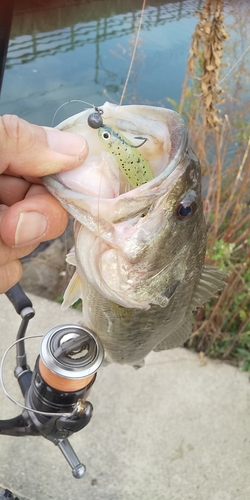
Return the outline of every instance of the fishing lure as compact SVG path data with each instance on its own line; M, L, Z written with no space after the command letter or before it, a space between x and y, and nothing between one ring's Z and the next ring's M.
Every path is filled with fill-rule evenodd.
M135 137L135 139L140 139L143 141L139 145L135 145L121 134L117 129L104 125L102 117L103 112L100 108L95 108L95 112L90 114L88 118L88 124L91 128L98 129L98 135L105 147L105 149L111 152L118 162L119 167L133 187L138 187L154 178L153 174L149 166L137 149L143 145L148 139L141 137Z

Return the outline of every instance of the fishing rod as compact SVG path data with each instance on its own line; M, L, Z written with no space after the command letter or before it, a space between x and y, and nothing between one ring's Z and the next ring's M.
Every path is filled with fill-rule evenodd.
M14 5L14 0L8 0L8 2L2 2L0 8L0 94L2 85L4 72L7 53L8 46L11 27L13 15Z
M32 303L22 289L20 284L16 284L5 293L22 319L17 334L16 340L6 351L2 359L0 372L2 386L6 395L23 409L22 413L16 417L5 420L0 420L0 434L15 436L41 436L49 440L59 448L72 470L73 477L78 479L83 477L86 468L79 460L68 439L74 433L79 431L88 425L93 413L93 405L86 399L96 379L96 374L102 363L104 355L104 350L101 343L90 330L83 328L79 325L67 324L56 326L43 335L38 356L33 371L29 368L25 349L25 336L30 320L34 317L35 313ZM6 391L3 378L3 368L5 359L10 349L16 346L16 363L14 374L18 382L24 400L24 404L19 403ZM0 500L13 497L2 496L0 491ZM26 338L36 338L40 335L34 335Z

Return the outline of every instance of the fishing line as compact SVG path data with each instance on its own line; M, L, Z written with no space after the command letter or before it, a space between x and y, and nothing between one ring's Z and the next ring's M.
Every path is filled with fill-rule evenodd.
M225 81L229 75L233 72L235 68L248 51L250 49L250 45L247 46L247 47L241 55L230 69L222 79L218 82L206 93L201 95L202 94L197 95L198 102L201 103L201 101L211 93ZM189 118L189 124L187 128L189 129L191 125L194 115L195 117L196 111L193 111L190 117Z
M73 99L68 101L67 101L58 107L56 111L53 116L52 121L51 127L52 126L53 128L54 121L56 116L60 109L64 107L66 105L70 103L79 102L87 105L92 107L96 110L97 109L95 105L83 100L77 99ZM89 108L84 108L85 110Z
M0 383L2 387L4 394L15 404L23 409L27 410L31 412L47 416L60 416L69 417L73 415L74 414L74 410L70 413L59 413L45 412L34 409L30 407L28 407L20 403L14 398L13 398L7 390L5 384L3 380L3 369L5 360L7 355L12 348L19 342L23 342L24 338L19 338L21 339L18 339L9 346L4 353L1 361L0 368ZM32 335L34 336L29 336L25 337L25 340L41 338L44 336L42 335Z
M128 84L135 58L137 49L138 48L139 38L141 31L143 23L143 19L146 6L147 0L143 0L139 22L137 30L136 37L130 63L125 82L119 104L120 107L124 99ZM234 70L239 63L248 51L250 48L250 43L240 56L235 63L221 80L214 85L207 93L201 95L201 94L197 96L200 101L207 96L223 83ZM60 109L69 103L78 102L85 104L89 106L93 107L93 109L97 109L95 105L86 101L78 99L73 99L66 102L59 106L59 107L54 114L52 120L51 126L53 126L55 118Z
M121 105L123 100L131 73L138 45L140 32L142 27L144 11L145 11L146 4L146 0L143 1L143 2L141 15L136 37L136 38L129 68L127 75L119 105ZM250 48L250 43L247 47L236 61L235 63L221 80L214 85L215 86L206 93L201 95L196 96L201 100L207 96L223 83L234 70L239 63L248 51Z
M136 36L136 38L132 55L131 59L130 64L127 75L122 94L120 100L119 105L120 107L122 103L124 98L128 83L131 73L133 64L134 62L136 51L138 46L139 38L142 26L143 18L146 5L146 0L143 0L142 8L140 18Z
M208 95L215 89L222 84L224 80L228 77L238 64L245 55L249 49L250 47L250 45L248 45L248 46L244 51L239 58L227 73L216 85L205 94L197 96L201 99L200 100L207 96Z
M120 100L119 105L120 106L121 106L124 98L128 83L131 73L139 41L139 38L142 26L143 18L146 5L146 0L143 0L140 17L139 23L137 31L136 38L130 63L125 82ZM100 222L100 205L99 205L101 185L104 172L102 172L99 188L98 205L97 210L99 215L98 218L98 225ZM101 258L99 262L100 274L100 280L99 285L101 289L101 283L105 281L102 275L102 262ZM101 253L101 242L100 233L98 230L98 235L100 251ZM98 308L98 313L100 319L101 312L100 308Z

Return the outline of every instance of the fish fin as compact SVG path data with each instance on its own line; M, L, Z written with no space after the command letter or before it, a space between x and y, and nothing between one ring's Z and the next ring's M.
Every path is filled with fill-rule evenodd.
M66 261L68 264L76 266L76 261L75 252L71 251L73 252L69 252L66 256Z
M170 335L164 338L154 349L155 352L166 350L181 346L183 345L190 335L192 331L192 317L189 315L184 317L184 319L177 329L173 331Z
M138 370L139 369L143 367L144 367L145 363L145 360L143 359L139 361L132 365L134 369Z
M227 275L217 268L212 266L205 265L202 272L201 277L197 285L192 298L189 308L192 311L201 306L216 294L219 290L223 289L226 284L224 280Z
M198 307L202 306L206 302L220 290L224 288L226 274L215 267L205 265L203 269L199 282L195 290L190 304L188 310L188 312L180 326L164 339L155 347L154 351L166 350L180 346L188 339L192 331L192 317L191 313Z
M131 308L127 308L118 304L114 302L110 301L110 306L114 312L115 316L121 320L125 321L130 321L134 313L133 309Z
M64 294L62 306L61 305L62 310L64 310L68 308L73 304L80 298L82 297L82 290L81 281L77 273L75 272L68 285L66 289Z

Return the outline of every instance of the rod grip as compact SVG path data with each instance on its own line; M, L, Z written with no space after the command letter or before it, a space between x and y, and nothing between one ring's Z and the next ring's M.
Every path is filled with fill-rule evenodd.
M28 307L32 307L32 303L31 301L24 292L19 283L17 283L6 292L6 295L10 301L13 305L17 313L20 314L22 310Z

